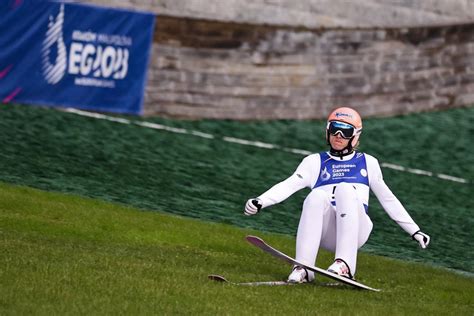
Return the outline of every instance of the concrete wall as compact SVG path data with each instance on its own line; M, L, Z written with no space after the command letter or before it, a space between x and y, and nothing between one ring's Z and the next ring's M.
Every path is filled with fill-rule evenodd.
M304 1L282 0L89 0L94 3L153 11L158 14L153 47L153 53L145 99L145 113L187 118L275 119L304 118L324 118L335 105L355 106L364 116L389 115L474 104L474 0L377 0L351 1L308 0Z

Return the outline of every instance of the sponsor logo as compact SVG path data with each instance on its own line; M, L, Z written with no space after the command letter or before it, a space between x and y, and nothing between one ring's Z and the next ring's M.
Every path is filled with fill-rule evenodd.
M64 4L61 4L59 12L55 19L50 15L47 30L42 49L43 72L45 80L50 84L54 85L61 81L66 74L74 77L74 84L80 86L93 86L103 88L114 88L117 80L125 79L128 72L129 48L132 44L132 39L127 36L120 35L99 33L89 30L85 31L79 30L73 30L69 47L65 44L63 29L65 14ZM50 62L54 58L54 63Z
M360 173L363 177L367 177L367 170L366 169L362 169L361 168Z
M346 117L350 118L354 117L350 114L341 112L336 112L335 114L336 118Z

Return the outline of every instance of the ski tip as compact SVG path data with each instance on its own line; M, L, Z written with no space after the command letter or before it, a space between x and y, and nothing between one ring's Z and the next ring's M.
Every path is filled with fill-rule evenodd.
M208 275L208 279L211 280L219 282L229 282L222 276L213 274L209 274L211 275Z
M259 237L251 235L247 235L246 238L247 241L251 243L254 243L255 241L262 242L264 241Z

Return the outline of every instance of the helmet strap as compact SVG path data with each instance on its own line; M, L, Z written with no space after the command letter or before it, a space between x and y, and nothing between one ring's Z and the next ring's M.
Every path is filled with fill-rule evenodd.
M334 156L340 157L341 159L345 156L352 154L354 151L354 149L352 145L352 142L354 138L354 136L350 138L348 145L343 149L341 150L335 150L331 145L329 139L329 132L327 132L327 143L330 147L330 154Z

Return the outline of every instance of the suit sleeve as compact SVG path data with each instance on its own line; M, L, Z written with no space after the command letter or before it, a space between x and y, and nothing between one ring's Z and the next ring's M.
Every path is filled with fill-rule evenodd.
M368 165L369 175L369 184L371 189L374 193L384 209L389 216L394 221L404 230L409 234L412 235L419 230L419 226L414 221L397 198L388 187L384 181L383 178L379 163L374 157L366 156Z
M306 187L310 189L315 182L318 174L315 170L319 171L320 160L319 155L315 154L304 158L296 170L290 177L275 185L258 197L262 202L262 207L265 208L281 202L285 200L296 192Z

